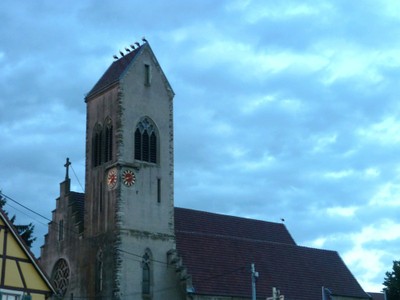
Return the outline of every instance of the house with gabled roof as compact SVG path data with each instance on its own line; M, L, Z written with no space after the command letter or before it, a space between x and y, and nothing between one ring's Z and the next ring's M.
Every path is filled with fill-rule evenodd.
M47 299L54 294L54 290L49 280L38 264L34 256L20 237L17 231L3 210L0 209L0 299L13 300L34 300Z
M298 300L365 300L370 299L336 252L305 247L297 245L284 224L217 214L174 207L174 141L173 103L174 93L148 42L134 45L114 61L85 97L87 110L86 131L86 157L85 194L70 191L69 161L65 164L66 176L60 187L60 192L39 260L56 287L58 297L62 299L177 299L208 300L275 299Z

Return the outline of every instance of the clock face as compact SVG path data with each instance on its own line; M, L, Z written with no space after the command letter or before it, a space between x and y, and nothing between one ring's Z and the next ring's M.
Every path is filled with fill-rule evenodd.
M108 171L107 180L107 184L109 189L114 189L117 183L117 178L118 174L117 173L117 169L115 168L113 168Z
M134 184L136 179L135 175L131 170L127 169L123 171L122 176L122 180L125 185L129 187L133 185Z

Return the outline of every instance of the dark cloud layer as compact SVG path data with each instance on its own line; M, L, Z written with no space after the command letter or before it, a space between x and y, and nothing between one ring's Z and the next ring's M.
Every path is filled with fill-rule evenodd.
M140 1L43 1L2 1L0 5L0 117L1 157L0 189L7 195L50 218L64 173L63 165L67 156L73 161L73 188L79 192L84 181L85 105L84 97L112 61L112 55L146 35L175 92L175 203L180 206L279 222L283 216L296 241L301 245L337 250L366 290L380 291L385 271L390 269L400 243L400 226L398 222L400 185L399 178L400 123L397 119L400 109L398 98L399 72L399 5L394 1L279 1L153 1L147 4ZM39 238L34 250L38 252L47 222L11 204L8 208L22 221L34 222Z

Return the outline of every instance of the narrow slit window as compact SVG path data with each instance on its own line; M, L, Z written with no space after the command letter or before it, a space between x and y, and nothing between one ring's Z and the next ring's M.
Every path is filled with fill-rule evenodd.
M146 64L144 65L145 69L145 84L146 86L150 86L151 82L151 68L149 64Z
M161 180L159 177L157 180L157 202L160 203L161 203Z

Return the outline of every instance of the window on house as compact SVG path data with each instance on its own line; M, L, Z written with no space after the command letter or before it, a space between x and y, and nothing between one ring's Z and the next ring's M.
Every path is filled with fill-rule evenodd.
M145 81L144 83L146 86L150 86L151 82L151 66L148 64L146 64L144 65L145 69Z
M27 300L32 298L30 298L31 296L29 295L23 295L23 293L21 292L9 290L4 289L0 289L0 300Z
M134 136L135 142L135 148L134 146L135 154L134 156L136 160L138 160L153 163L157 163L157 135L156 128L154 124L150 119L146 117L141 120L138 124L136 128Z
M150 255L146 252L144 256L143 255L142 266L142 294L145 296L150 296L151 292L151 268Z

